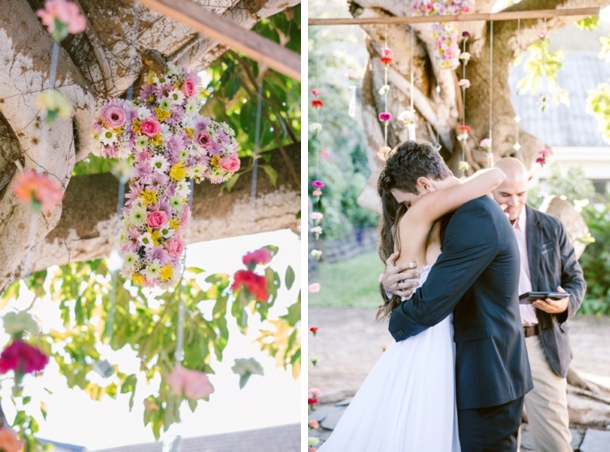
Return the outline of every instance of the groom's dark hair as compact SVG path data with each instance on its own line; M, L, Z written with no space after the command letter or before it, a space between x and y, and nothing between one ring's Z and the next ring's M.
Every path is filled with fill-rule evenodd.
M397 147L389 157L384 168L381 173L378 182L378 193L387 192L393 189L397 189L411 193L418 194L417 181L418 177L425 177L436 180L443 180L452 175L440 154L429 142L423 141L406 141Z

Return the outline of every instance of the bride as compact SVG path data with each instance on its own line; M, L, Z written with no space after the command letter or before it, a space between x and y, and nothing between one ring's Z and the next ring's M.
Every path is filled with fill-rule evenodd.
M329 439L319 448L319 452L347 451L352 452L422 452L460 452L455 394L455 345L453 341L452 314L438 324L404 341L392 343L377 362L343 415ZM441 251L441 218L467 202L488 193L505 179L504 173L496 168L479 171L468 179L460 180L451 176L451 187L430 192L430 181L424 177L416 179L419 196L406 203L399 203L394 194L378 189L382 202L380 257L385 262L391 253L399 251L397 264L417 262L420 276L417 284L422 285ZM386 318L403 300L395 295L378 310L377 319Z

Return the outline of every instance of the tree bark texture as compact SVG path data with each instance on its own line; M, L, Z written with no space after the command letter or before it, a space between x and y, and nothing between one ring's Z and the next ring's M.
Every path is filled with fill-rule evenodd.
M63 204L69 211L62 217L62 204L47 213L33 214L28 206L18 201L10 187L20 167L26 170L42 168L61 183L64 188L68 187L74 165L91 153L92 145L89 134L95 102L100 98L121 96L138 78L142 69L141 54L147 49L156 49L179 67L185 66L192 70L202 70L226 50L216 42L129 0L75 0L87 18L87 30L80 34L68 37L60 44L55 86L74 105L74 116L69 119L59 119L48 132L40 119L40 112L35 102L39 93L50 87L51 58L54 41L34 13L44 5L43 0L2 0L0 4L0 292L8 281L7 274L19 275L25 264L24 258L30 246L38 243L35 268L69 262L69 255L85 258L102 256L104 252L86 251L91 244L76 245L80 235L78 227L70 237L61 227L51 241L43 239L56 227L98 210L108 217L114 209L106 210L95 205L102 202L108 188L116 191L110 176L79 177L69 190ZM218 0L210 10L249 29L261 19L298 4L299 0ZM288 207L283 203L290 197L296 202L295 191L281 193L278 189L277 204L283 206L274 211L271 191L261 203L279 215L277 223L285 226ZM228 236L245 233L244 222L224 223L230 216L216 218L217 209L209 209L206 213L210 221L223 223L222 234ZM239 206L243 202L236 191L222 194L223 204ZM219 195L218 189L199 187L197 193ZM73 193L88 193L91 197L79 200ZM273 213L267 212L267 221L272 224ZM205 7L209 2L194 0ZM49 243L59 243L53 250ZM195 224L193 237L198 237ZM261 226L261 230L268 230L268 226ZM88 234L99 234L91 229ZM103 222L102 215L95 217ZM212 236L201 233L199 237Z

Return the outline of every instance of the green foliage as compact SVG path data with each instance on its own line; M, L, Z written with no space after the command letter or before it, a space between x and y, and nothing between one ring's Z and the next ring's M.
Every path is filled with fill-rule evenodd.
M523 78L518 81L517 86L518 93L522 94L528 90L533 96L542 85L544 79L546 82L546 89L552 96L556 106L559 102L569 106L569 93L558 84L557 75L562 68L565 56L562 49L552 52L549 49L549 38L544 39L539 39L527 48L529 55L524 67L525 74Z
M144 424L150 425L156 438L173 423L179 421L179 406L186 401L193 410L197 404L173 393L164 379L175 367L179 300L183 301L185 310L183 364L185 368L213 374L215 361L221 362L230 337L227 322L234 321L242 333L246 334L251 319L257 317L271 327L262 331L259 340L260 348L276 359L276 364L292 371L296 379L300 371L300 338L298 328L300 320L300 294L294 304L288 307L287 313L277 319L269 319L269 310L276 302L280 285L293 286L295 272L287 271L285 281L269 266L264 268L269 296L266 301L258 301L244 288L230 289L231 279L228 274L213 274L206 277L207 289L200 287L203 270L190 267L174 289L155 294L132 285L118 274L111 274L104 260L66 264L53 271L42 271L21 282L14 283L0 298L5 303L18 296L26 287L38 297L49 296L59 307L65 329L29 339L55 360L69 387L83 389L94 401L107 397L116 398L117 394L130 394L129 409L133 407L137 387L145 382L156 388L155 393L143 401L145 405ZM132 349L139 361L140 374L128 374L122 371L119 364L108 362L102 351L101 344L108 344L113 350ZM24 412L13 422L23 435L35 435L36 417ZM258 365L249 360L249 375L241 375L240 388L245 385L250 375L257 373ZM92 375L92 370L106 378L104 384L93 383L100 379ZM278 247L268 246L272 256L278 253Z
M575 22L576 27L582 30L586 30L590 31L595 30L598 28L599 24L599 16L600 15L597 14L590 16Z
M592 236L595 241L589 244L580 259L580 263L583 269L584 276L587 283L587 292L581 308L579 312L583 314L610 315L610 250L607 245L610 240L610 202L599 206L590 205L585 207L582 212L585 220Z
M610 141L610 84L606 83L602 83L598 85L596 89L589 91L589 95L586 102L587 106L587 111L597 119L599 129L606 141ZM610 54L606 53L607 60L610 61ZM608 48L606 51L610 50L610 38L608 44Z
M349 90L350 84L360 85L360 80L352 82L345 75L349 69L362 76L364 68L357 53L362 50L359 41L363 38L353 33L334 33L331 29L314 27L310 29L308 58L309 62L309 86L322 92L323 107L318 109L309 108L309 124L318 123L322 125L322 130L318 132L310 130L308 146L309 158L309 180L321 179L326 185L319 203L314 210L324 212L323 237L340 237L348 233L352 227L364 227L376 225L378 216L372 212L357 205L356 200L365 185L370 173L368 165L361 115L357 112L354 118L347 115L350 97ZM330 158L323 161L319 153L324 150L330 150ZM309 189L310 196L313 190L310 184Z
M300 104L301 85L293 79L274 71L262 67L256 62L235 51L229 50L214 62L207 71L211 79L206 89L207 97L201 113L221 121L226 121L236 132L236 136L241 148L239 158L252 157L258 144L258 155L263 161L261 167L274 186L276 182L278 172L267 163L271 157L271 151L276 151L278 147L299 142L301 117ZM301 41L300 16L301 7L298 5L257 23L253 30L265 37L295 52L300 53ZM258 91L260 87L262 94L259 143L255 143L256 135ZM241 175L252 170L252 165L244 166L232 179L228 189L232 187Z

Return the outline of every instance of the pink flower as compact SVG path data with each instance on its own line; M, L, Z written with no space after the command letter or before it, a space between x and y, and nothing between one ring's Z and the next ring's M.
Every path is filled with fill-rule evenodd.
M106 125L112 129L115 129L124 125L126 118L125 111L120 107L116 105L108 105L104 110L101 116Z
M490 149L492 144L491 139L487 138L482 140L481 139L480 146L481 148Z
M184 249L184 242L179 238L174 237L165 243L167 251L168 251L170 255L174 256L178 256L181 255Z
M313 397L317 397L321 396L321 390L317 388L313 387L315 388L310 388L309 392Z
M331 155L331 151L327 149L321 151L320 155L322 159L327 160L329 159Z
M140 128L141 132L150 137L157 135L161 130L161 126L159 122L156 118L147 118L142 121Z
M546 149L542 149L538 151L538 154L541 156L548 156L550 153L550 151Z
M241 164L240 160L237 156L233 155L232 156L220 158L220 166L227 171L234 173L239 170Z
M377 156L383 161L387 160L387 159L389 155L392 150L391 148L387 146L382 146L377 152Z
M392 116L390 112L380 112L378 118L379 116L379 121L383 122L387 122L391 120Z
M72 34L76 34L85 30L86 26L86 18L81 14L78 6L74 3L63 0L46 0L44 9L40 9L36 13L51 34L56 31L56 19L67 27L67 32ZM67 33L61 33L58 40L64 39Z
M323 181L319 180L316 180L312 181L312 186L315 188L324 188L325 185Z
M316 89L312 89L311 92L313 95L317 97L321 95L321 91Z
M317 293L320 291L321 287L322 286L318 283L313 283L308 286L309 293Z
M147 223L149 227L154 228L159 228L166 223L168 219L166 213L162 211L156 211L154 212L149 212L147 216Z
M46 174L41 174L33 170L29 170L18 175L13 187L16 197L23 202L29 202L36 211L41 208L48 212L63 199L63 194L61 185L58 181L50 179Z
M321 189L315 189L312 193L313 196L318 197L322 196L323 193Z
M471 87L470 86L470 81L467 79L461 79L460 81L459 79L458 85L464 89Z
M189 223L191 218L191 213L190 209L188 205L184 205L183 210L181 217L181 225L183 225L183 226Z
M177 366L166 378L166 382L177 395L183 396L190 400L204 399L214 392L214 388L205 373L199 371L187 369L181 366Z
M196 140L198 144L204 148L209 150L213 145L214 144L212 139L210 135L205 131L199 131L196 136Z
M189 97L191 97L195 95L196 91L196 87L197 83L195 77L191 75L186 78L182 86L182 90L185 95Z
M0 450L7 452L19 452L23 450L23 444L17 437L14 431L8 428L4 427L0 429Z
M312 220L317 221L322 220L323 218L323 214L319 212L312 212L311 217Z
M308 424L309 428L314 429L316 429L320 427L320 425L318 421L314 419L313 419L308 422Z
M250 265L256 266L257 264L264 265L270 262L271 258L271 254L268 248L263 247L259 249L252 252L249 252L244 255L242 260L244 264L248 267L252 266Z
M20 340L14 340L9 346L4 349L0 355L0 373L4 374L11 370L22 374L42 371L48 362L48 357L42 353L39 349L27 343Z

